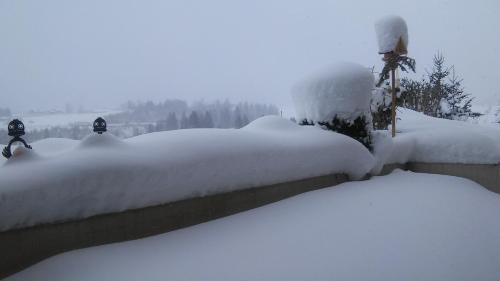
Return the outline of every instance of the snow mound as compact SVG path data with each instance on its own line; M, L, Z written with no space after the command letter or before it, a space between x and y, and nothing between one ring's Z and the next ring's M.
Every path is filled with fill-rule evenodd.
M313 121L331 121L336 115L340 118L347 120L353 120L362 115L366 116L368 120L371 120L370 107L371 92L374 86L374 76L368 68L354 63L338 63L325 69L297 84L292 90L292 96L296 110L297 116L299 121L306 119Z
M256 209L199 225L144 239L95 247L66 253L53 257L7 279L7 281L28 280L74 281L99 280L165 280L167 275L169 280L270 280L274 281L305 280L377 280L398 281L402 280L479 281L497 280L500 275L500 227L498 220L500 212L500 197L472 182L461 178L398 171L390 175L365 181L347 183L331 188L314 191Z
M4 165L20 164L40 159L40 157L34 150L26 148L23 146L18 146L11 148L13 149L12 156L8 159L6 160Z
M60 138L46 138L48 139L43 139L35 142L31 144L34 150L39 154L43 156L50 156L59 153L63 153L74 148L80 141L70 139Z
M123 145L124 143L122 140L109 133L104 133L106 134L91 134L84 138L78 146L78 148L88 148L109 147L115 147Z
M374 159L368 150L354 139L333 132L310 126L299 126L290 121L275 117L262 117L243 129L188 129L147 134L121 141L108 134L89 136L71 149L34 161L23 161L17 165L3 165L0 169L0 230L23 227L37 224L83 218L95 215L157 205L184 199L214 194L337 173L345 173L354 179L362 178L374 165ZM29 172L29 177L24 176Z
M372 169L371 172L372 175L378 175L382 171L383 167L387 162L393 151L394 146L392 138L388 131L384 130L385 131L373 131L371 135L372 139L373 151L373 155L376 161L376 163Z
M402 17L393 15L382 18L375 23L375 29L378 43L379 51L381 54L390 52L395 50L400 39L402 39L403 43L408 47L408 31L406 23Z
M397 126L398 132L397 136L393 139L393 146L390 155L385 162L390 163L422 162L433 163L452 163L475 164L499 164L500 162L500 127L484 126L461 121L450 120L431 117L418 112L403 108L398 108L398 115L399 120Z
M291 122L288 120L278 116L271 115L269 116L265 116L253 121L242 129L247 130L260 130L283 131L287 131L287 130L291 131L296 130L301 127L295 123Z

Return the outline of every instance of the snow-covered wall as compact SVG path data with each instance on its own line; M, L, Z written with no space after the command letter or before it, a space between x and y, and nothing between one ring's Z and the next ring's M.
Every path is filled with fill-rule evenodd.
M0 169L0 230L64 220L82 218L99 214L115 212L208 195L337 173L346 173L352 178L361 178L374 166L374 160L369 151L358 142L343 135L309 126L302 127L276 116L268 116L258 119L242 129L198 129L180 130L149 134L123 140L118 139L109 134L91 135L79 143L65 142L66 150L52 155L38 154L36 142L31 151L19 147L14 154Z

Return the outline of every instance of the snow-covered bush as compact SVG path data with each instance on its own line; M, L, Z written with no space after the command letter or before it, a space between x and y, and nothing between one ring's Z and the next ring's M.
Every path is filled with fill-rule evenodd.
M363 143L366 147L371 148L370 133L372 129L372 119L370 109L371 92L374 85L374 79L373 75L369 69L360 65L352 63L341 63L330 66L296 85L292 91L292 96L295 106L298 119L301 124L306 125L310 125L317 124L326 129L332 130L352 137Z
M373 125L376 130L383 130L387 129L390 124L391 120L391 101L390 87L387 83L381 87L376 87L372 92L371 109L373 121Z

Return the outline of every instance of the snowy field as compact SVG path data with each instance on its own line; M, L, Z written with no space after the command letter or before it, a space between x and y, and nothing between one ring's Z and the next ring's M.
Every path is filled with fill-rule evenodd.
M299 126L288 120L272 115L256 120L242 129L197 129L179 130L148 134L124 140L118 139L109 134L93 134L81 141L50 139L33 144L33 151L20 147L14 151L14 156L5 162L0 169L0 230L8 229L49 222L88 217L93 215L120 211L213 194L336 173L345 173L356 180L368 173L374 164L374 159L368 150L358 142L348 137L310 126Z
M86 124L91 125L94 120L98 117L116 113L121 112L116 110L102 110L102 111L87 113L42 113L38 114L32 113L26 113L14 114L14 118L18 118L24 122L27 131L40 130L53 127L66 127L75 124ZM0 124L1 128L6 128L11 119L4 119Z
M468 180L455 177L397 171L390 175L374 178L368 181L346 183L335 187L311 192L256 209L207 223L144 239L68 252L48 259L5 280L75 281L92 280L268 280L276 281L305 280L371 280L398 281L403 280L470 281L497 281L500 275L500 230L500 196Z

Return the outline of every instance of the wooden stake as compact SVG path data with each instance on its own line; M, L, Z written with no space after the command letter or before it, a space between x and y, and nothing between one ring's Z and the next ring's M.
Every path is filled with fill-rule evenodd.
M393 69L391 70L392 86L391 84L392 91L391 89L392 96L391 113L392 137L394 138L396 135L396 98L397 96L395 84L395 69Z

